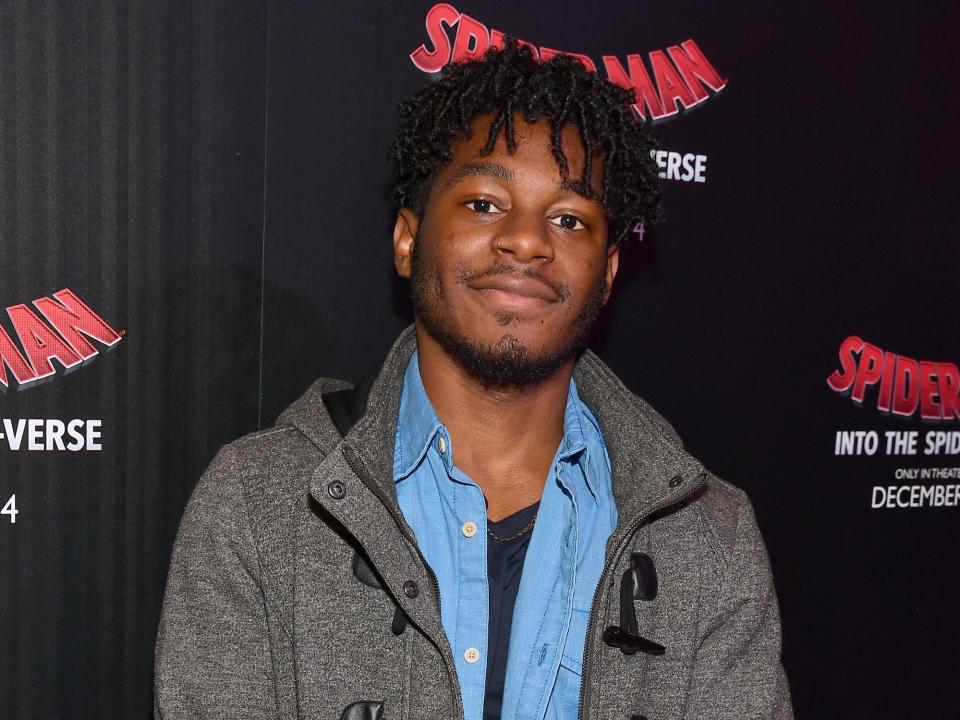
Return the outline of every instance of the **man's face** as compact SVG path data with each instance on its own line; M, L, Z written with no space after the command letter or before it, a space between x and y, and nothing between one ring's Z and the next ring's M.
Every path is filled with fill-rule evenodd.
M578 130L568 123L561 131L561 144L568 163L570 180L562 184L559 167L550 150L550 124L543 119L531 124L514 114L515 154L509 154L502 131L491 154L480 156L493 114L487 114L472 122L472 137L456 145L453 160L441 169L433 181L422 217L405 208L400 211L394 233L395 261L399 275L411 278L411 295L418 325L471 374L489 385L521 386L548 375L573 358L584 344L601 308L606 303L617 268L618 247L607 248L607 228L601 204L576 193L570 183L583 175L584 153ZM603 185L601 156L594 156L591 182L596 199Z

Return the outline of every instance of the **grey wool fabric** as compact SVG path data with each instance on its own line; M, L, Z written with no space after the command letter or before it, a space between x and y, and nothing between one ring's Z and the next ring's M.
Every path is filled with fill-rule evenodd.
M338 380L320 379L279 417L275 428L245 436L222 449L200 480L186 508L173 551L157 639L155 663L155 714L156 720L294 718L358 720L456 720L463 716L453 657L441 624L436 583L398 506L391 473L394 438L403 373L417 342L411 326L397 339L370 391L367 412L342 440L327 413L321 394L350 386ZM793 718L789 687L781 662L780 615L766 550L745 492L714 476L686 451L670 425L622 383L592 352L583 352L573 374L581 397L600 422L609 451L619 522L607 544L605 565L594 599L585 647L580 718L594 720L644 718L648 720ZM665 647L664 655L627 654L603 641L604 628L621 624L620 588L633 551L645 553L654 561L659 588L653 600L633 599L640 635Z

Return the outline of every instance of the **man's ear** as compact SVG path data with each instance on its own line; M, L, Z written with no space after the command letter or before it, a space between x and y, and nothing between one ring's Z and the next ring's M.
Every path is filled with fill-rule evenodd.
M419 223L419 217L409 208L401 208L398 213L393 234L394 256L395 269L400 277L409 278L411 273L411 259Z
M603 299L604 304L608 302L612 289L613 283L617 273L619 264L620 244L614 244L607 248L607 254L605 280L605 287Z

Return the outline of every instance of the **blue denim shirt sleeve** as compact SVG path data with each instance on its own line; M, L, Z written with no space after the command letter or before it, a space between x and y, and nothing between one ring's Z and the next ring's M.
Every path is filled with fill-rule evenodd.
M616 523L616 510L612 492L609 458L597 420L581 401L571 378L564 418L564 433L546 481L523 570L512 623L501 719L508 720L539 718L574 720L577 716L584 640L589 610L603 564L606 542ZM418 355L414 352L405 374L395 439L394 474L399 504L429 565L436 574L440 590L442 624L452 647L467 720L482 720L489 610L486 552L486 504L480 487L454 465L452 440L430 404L419 373ZM476 524L477 532L471 532L468 523Z

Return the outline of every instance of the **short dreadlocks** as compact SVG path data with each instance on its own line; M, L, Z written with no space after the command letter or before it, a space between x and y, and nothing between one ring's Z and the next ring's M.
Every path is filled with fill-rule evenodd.
M481 59L444 65L440 79L426 86L399 106L399 127L388 154L395 173L391 194L395 207L408 207L421 217L433 179L441 167L453 159L455 142L469 138L470 124L477 116L492 112L494 116L482 155L490 154L503 127L509 153L515 152L513 113L519 111L528 123L545 117L551 124L551 149L565 181L569 175L567 160L560 147L560 131L567 121L577 127L586 153L584 173L579 182L587 197L593 197L590 182L593 154L601 150L604 165L602 198L611 244L619 244L635 222L655 223L661 218L659 173L651 154L655 144L631 109L636 100L635 90L623 88L586 69L579 60L569 55L558 55L544 62L538 61L529 47L506 34L502 49L491 47Z

